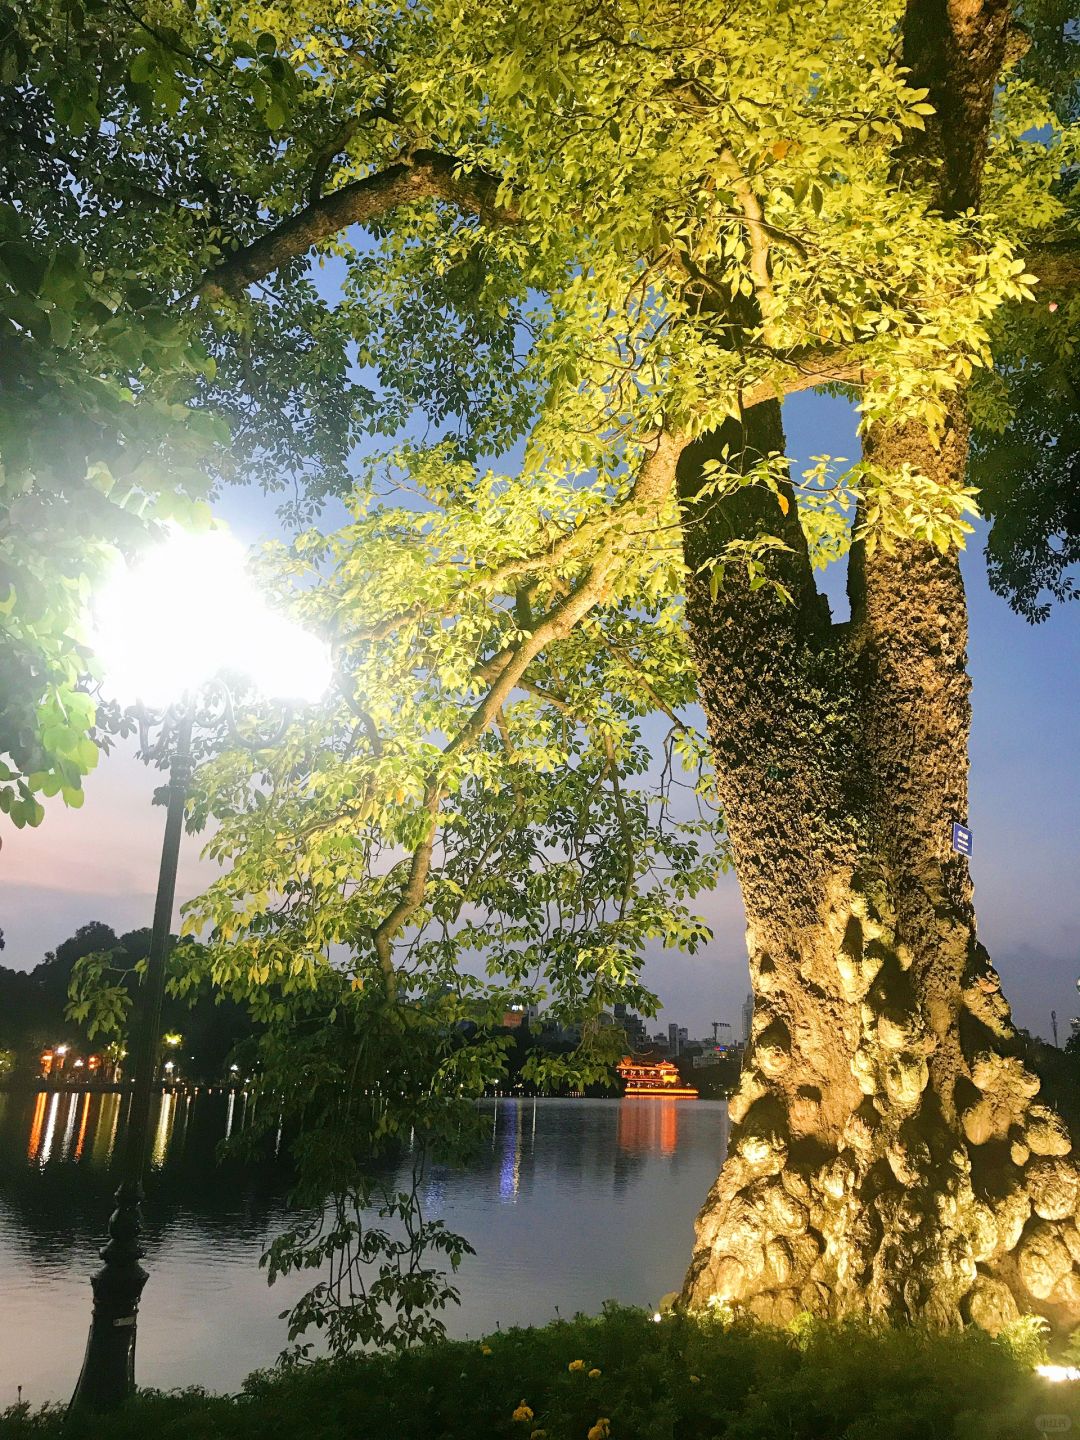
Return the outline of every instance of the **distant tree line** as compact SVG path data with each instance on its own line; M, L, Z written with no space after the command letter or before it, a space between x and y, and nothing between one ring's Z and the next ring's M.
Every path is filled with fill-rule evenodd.
M51 951L30 971L0 966L0 1078L36 1076L43 1051L63 1043L81 1055L100 1051L112 1040L124 1041L124 1035L90 1033L89 1024L68 1018L69 1001L74 967L89 956L108 955L112 974L133 997L138 981L138 964L148 956L151 934L149 926L119 934L103 921L92 921L78 927L75 933ZM230 1064L238 1062L247 1074L260 1067L255 1051L260 1027L245 1006L216 991L193 998L165 995L161 1032L182 1034L181 1071L185 1079L208 1082L226 1078ZM526 1025L505 1031L505 1071L499 1087L539 1093L529 1076L528 1057L537 1051L570 1057L578 1042L548 1027ZM683 1080L697 1085L703 1095L725 1094L737 1083L739 1062L734 1056L730 1064L694 1071L689 1052L680 1066ZM599 1096L615 1093L615 1080L587 1085L587 1093ZM461 1038L468 1043L477 1025L465 1021ZM172 935L170 945L181 943Z
M124 985L133 991L139 981L136 966L148 955L151 933L149 928L136 929L119 935L107 923L92 921L81 926L29 971L0 967L0 1055L0 1075L30 1076L36 1074L42 1050L64 1043L83 1054L102 1049L115 1036L91 1035L86 1026L67 1018L69 989L75 964L87 956L107 952ZM163 1032L175 1031L183 1036L182 1071L187 1078L206 1080L221 1079L235 1054L243 1055L244 1042L254 1040L254 1024L244 1007L226 997L203 995L193 1001L166 996L162 1026Z

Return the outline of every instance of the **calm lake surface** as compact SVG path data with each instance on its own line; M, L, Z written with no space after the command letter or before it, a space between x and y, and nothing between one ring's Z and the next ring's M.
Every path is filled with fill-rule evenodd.
M463 1303L446 1314L449 1333L459 1338L599 1308L606 1298L646 1305L679 1286L690 1253L693 1219L718 1171L727 1136L726 1104L703 1101L499 1099L482 1107L488 1129L483 1148L468 1169L433 1168L424 1180L425 1212L467 1237L478 1252L457 1273ZM137 1369L140 1384L166 1388L195 1383L214 1390L235 1389L250 1370L272 1364L288 1338L279 1314L314 1278L268 1285L256 1262L268 1242L289 1224L288 1174L281 1163L217 1162L217 1143L245 1123L245 1096L203 1092L197 1096L166 1095L158 1110L145 1216L146 1265L151 1273L140 1309ZM120 1121L120 1095L0 1094L0 1409L22 1397L33 1403L68 1398L81 1364L90 1313L90 1276L105 1236L112 1184L109 1169Z

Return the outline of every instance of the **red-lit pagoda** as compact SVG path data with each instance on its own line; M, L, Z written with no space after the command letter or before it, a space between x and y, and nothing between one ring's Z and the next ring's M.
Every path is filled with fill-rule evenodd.
M683 1082L675 1065L668 1060L652 1061L636 1060L627 1055L616 1068L625 1085L624 1096L628 1098L697 1098L699 1093L695 1087L687 1085Z

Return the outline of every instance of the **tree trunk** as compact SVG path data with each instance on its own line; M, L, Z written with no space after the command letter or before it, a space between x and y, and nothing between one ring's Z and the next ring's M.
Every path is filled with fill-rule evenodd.
M957 559L916 541L868 557L858 546L849 565L852 620L834 625L814 584L792 503L785 517L774 496L755 486L726 501L695 500L703 461L724 444L752 455L783 449L778 405L769 402L686 452L680 470L688 570L688 618L730 839L744 899L755 1012L740 1087L732 1102L729 1156L698 1220L696 1246L682 1298L690 1306L729 1302L781 1323L798 1312L920 1318L948 1326L968 1318L994 1331L1023 1311L1038 1311L1062 1328L1080 1322L1078 1176L1066 1128L1056 1114L1035 1102L1039 1081L1025 1068L997 976L977 937L967 861L951 849L951 822L966 820L969 716L965 600ZM732 534L750 536L761 526L783 530L791 549L771 563L796 600L783 605L768 586L753 592L743 577L728 578L713 600L703 565ZM960 482L965 469L967 432L958 419L938 449L916 423L876 433L873 458Z

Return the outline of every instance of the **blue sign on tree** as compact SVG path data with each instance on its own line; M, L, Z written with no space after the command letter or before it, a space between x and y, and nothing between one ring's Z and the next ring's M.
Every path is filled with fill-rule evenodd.
M972 839L972 831L959 822L954 821L952 825L952 846L953 850L966 856L971 856L973 848Z

